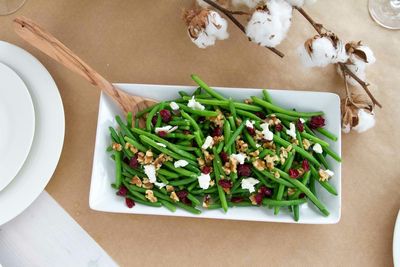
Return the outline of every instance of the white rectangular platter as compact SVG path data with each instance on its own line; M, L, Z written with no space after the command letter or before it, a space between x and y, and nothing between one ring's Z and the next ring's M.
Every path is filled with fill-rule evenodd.
M139 214L158 215L238 220L274 222L295 223L291 213L285 207L277 216L273 215L273 209L258 207L231 207L226 214L221 210L203 210L200 215L194 215L179 208L173 213L163 207L157 208L138 204L130 210L126 205L123 198L116 195L116 191L109 185L114 182L115 172L114 163L106 149L110 144L110 140L108 127L117 125L114 116L123 114L109 96L102 93L100 99L97 130L89 202L90 207L95 210L109 212ZM341 154L340 101L338 95L332 93L282 90L269 90L274 103L288 109L294 108L299 111L324 111L326 121L326 128L338 136L338 142L332 142L324 138L330 144L332 149L339 155ZM329 217L324 217L311 202L302 205L300 209L300 220L296 223L313 224L334 224L340 220L341 210L341 164L328 157L328 162L335 175L330 179L330 183L338 190L338 197L330 194L317 183L317 196L327 207L330 212ZM132 94L150 98L161 101L174 99L178 97L178 91L184 90L191 94L197 87L191 86L151 85L133 84L116 84L117 87ZM261 89L235 88L217 88L215 90L224 95L238 100L242 100L251 96L261 96Z

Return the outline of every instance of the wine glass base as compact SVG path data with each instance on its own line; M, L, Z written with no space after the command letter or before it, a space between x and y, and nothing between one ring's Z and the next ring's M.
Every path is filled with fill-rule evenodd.
M25 4L26 0L0 0L0 15L9 15L17 11L18 10Z

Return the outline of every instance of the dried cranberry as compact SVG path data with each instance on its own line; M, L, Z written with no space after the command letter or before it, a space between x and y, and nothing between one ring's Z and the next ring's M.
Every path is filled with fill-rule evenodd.
M209 174L211 171L211 167L209 166L203 166L201 171L202 171L203 174Z
M259 192L263 194L266 197L271 197L272 195L272 190L269 188L265 186L261 186L259 190Z
M180 200L181 199L186 198L188 196L188 192L184 190L180 190L182 191L177 191L176 194Z
M213 129L211 133L211 136L214 137L222 136L223 133L221 128L219 127L217 127Z
M246 128L248 133L252 136L254 136L256 133L254 127L248 127Z
M238 203L244 200L243 197L232 197L230 201L233 203Z
M158 134L158 136L163 137L164 137L168 134L167 133L166 131L159 131Z
M230 188L228 189L232 188L232 182L230 180L222 179L220 180L219 180L218 184L223 188Z
M134 156L130 159L129 164L129 166L133 168L137 168L139 165L138 160L136 156Z
M167 123L167 122L171 121L172 117L171 112L168 110L164 109L159 112L159 113L162 118L163 122Z
M198 118L198 122L200 123L204 123L206 119L206 117L204 116L202 116Z
M300 193L299 198L304 198L306 195L304 193Z
M263 198L264 195L261 193L259 193L255 195L255 200L257 204L257 205L261 205Z
M310 128L315 129L325 126L325 119L321 116L314 116L310 118L309 124Z
M191 131L189 130L183 130L182 133L186 135L192 134L191 133Z
M297 120L296 125L296 127L299 132L303 132L304 130L304 124L299 120L301 119Z
M125 186L121 186L116 194L120 196L126 196L128 192L128 190Z
M239 176L242 176L247 177L251 175L251 168L249 164L239 164L237 167L237 172Z
M227 153L225 152L221 152L220 155L220 157L223 163L229 162L229 157Z
M158 115L154 115L152 118L151 122L153 126L155 126L157 122L158 118Z
M258 111L254 113L255 115L262 119L265 119L266 117L266 115L262 112Z
M283 128L282 124L279 124L275 125L275 130L279 132L280 132L284 129Z
M130 159L126 157L124 157L123 160L123 162L129 165L130 163Z
M308 171L310 168L309 163L307 159L304 159L302 162L302 168L305 170L303 171Z
M129 209L130 208L131 208L135 206L135 204L134 200L133 200L129 198L125 198L125 202Z
M296 169L289 169L289 176L294 179L297 179L299 176L299 171Z

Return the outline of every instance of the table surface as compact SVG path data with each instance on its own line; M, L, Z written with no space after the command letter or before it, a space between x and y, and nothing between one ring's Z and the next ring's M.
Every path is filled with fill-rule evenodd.
M392 238L394 222L400 206L400 171L396 166L400 160L398 151L400 124L398 117L400 97L400 75L400 32L386 30L376 25L369 17L366 0L319 1L307 9L314 18L319 20L345 40L362 40L374 50L378 60L368 71L369 80L380 87L373 91L385 108L376 111L378 120L375 129L361 135L354 133L343 136L342 219L337 225L303 225L196 219L103 213L89 210L88 199L98 106L99 92L79 77L67 70L21 40L12 32L12 18L19 14L30 17L45 27L112 82L163 84L192 84L189 74L197 73L211 85L241 87L295 89L337 92L342 91L343 83L332 67L321 69L304 69L299 63L294 49L315 32L299 14L295 14L288 38L279 48L287 54L283 60L267 50L248 42L238 30L230 24L231 38L207 50L198 49L189 41L180 17L182 8L190 5L190 1L171 0L167 1L82 0L78 1L29 0L15 15L0 17L0 39L14 43L28 50L46 66L56 81L63 99L66 118L66 130L65 143L60 162L47 190L90 235L121 265L127 266L135 262L146 262L151 266L181 264L203 264L260 265L268 263L274 266L296 265L313 266L390 266L392 262Z

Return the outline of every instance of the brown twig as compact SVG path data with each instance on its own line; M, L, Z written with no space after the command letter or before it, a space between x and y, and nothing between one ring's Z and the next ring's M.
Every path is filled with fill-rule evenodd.
M368 87L370 85L362 80L347 67L345 63L338 63L343 72L344 75L344 79L346 79L346 74L347 74L359 83L364 90L367 94L374 104L381 108L382 108L382 106L376 99L372 94ZM296 11L297 9L301 15L312 25L319 35L320 35L324 32L321 31L325 29L322 24L320 24L314 21L305 11L305 10L300 7L295 7Z
M227 9L210 0L202 0L208 4L221 12L231 20L243 33L247 33L246 32L244 25L239 22L233 15L235 14L234 12ZM275 48L271 47L265 47L267 48L282 58L284 57L284 54L282 52Z

